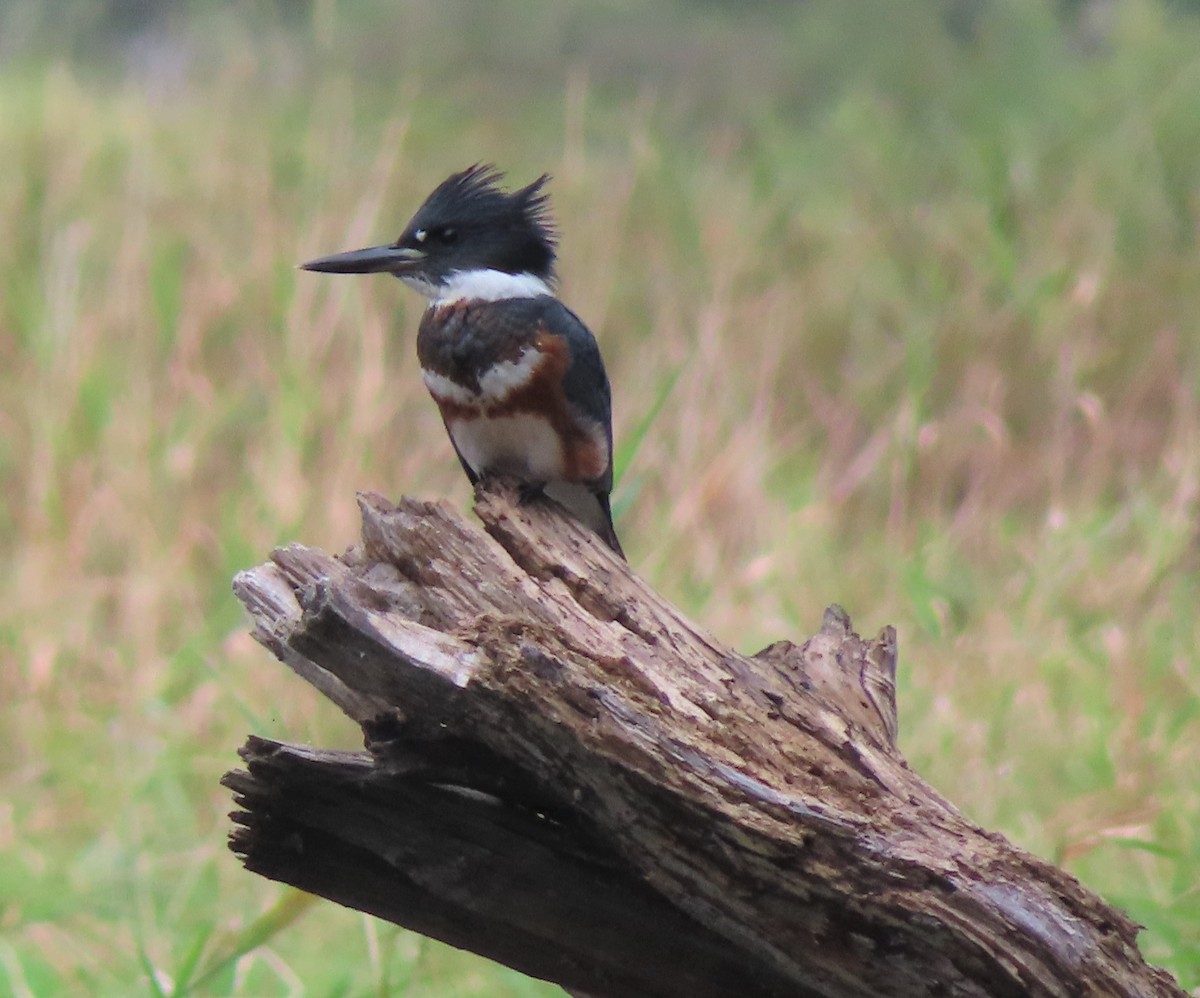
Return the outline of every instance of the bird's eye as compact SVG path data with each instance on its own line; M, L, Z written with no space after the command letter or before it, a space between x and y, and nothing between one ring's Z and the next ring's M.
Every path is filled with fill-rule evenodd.
M446 226L435 230L432 234L437 240L444 245L450 245L457 241L458 231L452 227Z

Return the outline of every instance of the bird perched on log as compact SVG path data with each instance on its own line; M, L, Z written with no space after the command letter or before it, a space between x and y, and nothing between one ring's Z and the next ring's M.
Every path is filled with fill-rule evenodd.
M472 484L489 475L511 475L525 483L530 494L545 493L594 531L619 555L624 556L614 529L610 506L613 466L610 386L597 343L587 326L555 296L556 235L550 218L545 174L521 189L506 193L500 186L503 175L490 165L476 165L448 177L429 196L394 243L317 258L301 265L305 270L344 274L391 273L430 302L418 326L417 349L425 383L438 407L459 460Z

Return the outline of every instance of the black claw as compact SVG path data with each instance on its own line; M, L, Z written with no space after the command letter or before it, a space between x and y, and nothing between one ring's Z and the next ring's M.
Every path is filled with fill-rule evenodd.
M522 505L533 503L545 497L545 482L521 482L518 486L518 500Z

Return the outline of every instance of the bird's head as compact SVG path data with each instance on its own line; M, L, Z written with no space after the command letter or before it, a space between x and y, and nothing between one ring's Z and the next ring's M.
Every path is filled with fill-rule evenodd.
M391 273L432 300L441 299L447 287L475 275L493 275L503 285L505 276L547 289L553 281L556 237L549 215L548 196L541 190L549 178L544 175L523 188L507 193L499 185L504 176L490 165L476 165L447 178L429 196L394 243L322 257L302 264L302 269L333 273Z

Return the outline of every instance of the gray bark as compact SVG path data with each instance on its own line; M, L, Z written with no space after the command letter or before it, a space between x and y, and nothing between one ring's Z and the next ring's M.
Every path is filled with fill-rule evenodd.
M503 482L482 493L477 508L487 535L443 504L362 495L363 541L338 558L294 544L234 581L260 641L364 728L366 752L319 751L252 738L241 752L247 766L224 777L238 800L231 846L249 869L473 951L594 998L645 996L1182 996L1171 976L1142 961L1134 924L1068 875L971 823L910 770L896 749L895 636L889 627L871 642L856 636L845 613L831 607L819 634L799 646L782 641L753 656L741 655L690 623L590 534L549 505L527 505Z

